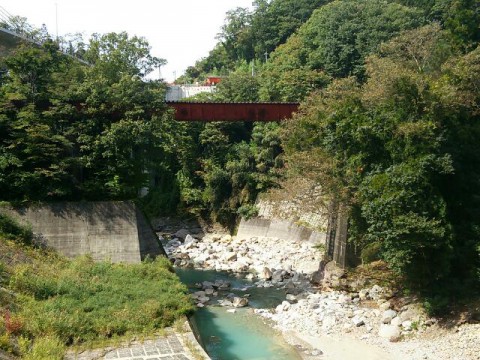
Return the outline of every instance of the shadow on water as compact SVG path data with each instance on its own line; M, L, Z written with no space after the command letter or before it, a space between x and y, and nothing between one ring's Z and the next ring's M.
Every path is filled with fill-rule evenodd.
M232 285L228 291L220 293L218 298L222 299L230 292L234 293L239 296L250 294L249 301L250 308L236 309L235 313L226 312L228 308L216 306L209 306L198 309L190 319L193 327L198 331L203 346L213 360L296 360L301 358L295 350L284 342L283 338L260 318L254 314L252 308L275 308L285 297L285 291L272 288L255 288L252 281L238 277L233 274L227 272L205 271L189 269L175 269L180 278L192 291L196 291L195 284L205 281L213 282L218 279L229 281Z

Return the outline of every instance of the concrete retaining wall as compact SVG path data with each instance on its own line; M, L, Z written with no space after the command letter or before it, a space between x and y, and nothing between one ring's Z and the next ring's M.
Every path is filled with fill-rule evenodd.
M264 237L274 237L296 241L307 241L316 244L325 244L325 233L314 231L303 226L296 225L290 221L277 219L253 218L248 220L242 219L241 220L237 233L237 238Z
M133 202L63 202L18 209L8 208L1 208L0 211L6 212L20 221L31 226L37 240L45 243L68 257L89 254L96 260L109 260L116 262L137 263L148 255L155 256L163 252L153 232L145 218Z

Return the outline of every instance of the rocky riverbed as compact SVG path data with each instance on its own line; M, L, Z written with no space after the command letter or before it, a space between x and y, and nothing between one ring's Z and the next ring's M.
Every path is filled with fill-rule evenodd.
M210 233L204 234L182 229L167 235L164 241L167 253L177 266L230 271L241 273L254 280L257 287L278 287L286 289L286 299L273 310L255 309L257 314L273 321L278 329L285 333L293 343L304 350L305 358L334 359L430 359L434 360L455 359L461 360L480 359L480 324L472 322L448 328L432 318L428 318L414 299L392 299L392 291L377 285L362 288L355 292L335 291L321 291L311 285L310 281L320 262L321 254L313 244L293 242L276 238L263 238L255 237L243 239L224 234ZM221 290L226 290L228 286L224 284L199 284L199 291L195 296L198 306L203 306ZM248 305L248 295L242 298L229 293L224 299L215 300L230 308Z

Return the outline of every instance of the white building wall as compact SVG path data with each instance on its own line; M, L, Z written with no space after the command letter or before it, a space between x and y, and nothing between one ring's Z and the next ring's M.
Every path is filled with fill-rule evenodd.
M204 92L209 93L213 93L217 90L215 86L208 86L186 85L172 85L167 88L166 101L178 101L182 99L196 95Z

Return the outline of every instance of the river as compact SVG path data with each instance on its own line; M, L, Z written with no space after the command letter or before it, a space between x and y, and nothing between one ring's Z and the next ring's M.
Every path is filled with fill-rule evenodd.
M213 360L300 360L301 358L295 348L286 343L280 333L273 329L272 325L265 322L265 320L254 314L252 308L274 308L285 299L285 290L274 288L256 288L251 281L227 272L223 272L176 268L176 272L182 281L193 291L199 290L194 285L205 281L225 280L231 283L231 287L228 291L220 293L218 299L223 299L230 291L240 297L249 294L249 307L236 309L235 313L227 312L228 307L215 306L216 300L211 301L212 304L197 310L190 320L194 329L198 334L203 347Z

